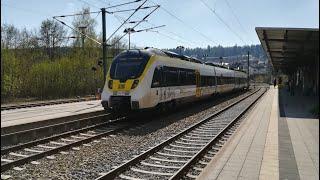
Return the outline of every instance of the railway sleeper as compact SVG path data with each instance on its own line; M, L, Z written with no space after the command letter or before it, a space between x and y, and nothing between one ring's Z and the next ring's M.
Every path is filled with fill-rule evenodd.
M180 141L175 141L175 143L179 144L188 145L201 146L207 145L204 143L188 143Z
M186 155L181 155L171 154L160 152L155 152L158 154L164 156L172 157L185 158L191 158L194 156Z
M207 143L208 141L201 140L197 140L182 138L179 139L181 140L189 142L193 142L202 143Z
M149 157L149 158L155 161L160 161L172 163L187 163L187 161L179 160L169 159L165 159L152 156Z
M182 167L176 166L168 166L159 164L155 164L144 162L143 161L139 163L145 166L149 166L158 168L173 169L179 169Z
M132 180L143 180L140 178L136 178L131 176L123 175L125 174L120 174L119 177L123 179Z
M182 146L171 144L168 145L176 148L189 149L200 149L203 147L191 146Z
M132 170L132 171L141 173L146 174L156 175L163 176L171 176L174 174L172 173L167 173L159 172L151 171L143 170L133 167L131 167L130 170Z
M173 152L186 153L190 153L194 154L198 152L199 151L191 151L181 150L166 148L164 148L164 150Z
M193 136L185 135L184 137L192 139L199 139L210 140L213 138L209 137L211 138L198 136Z

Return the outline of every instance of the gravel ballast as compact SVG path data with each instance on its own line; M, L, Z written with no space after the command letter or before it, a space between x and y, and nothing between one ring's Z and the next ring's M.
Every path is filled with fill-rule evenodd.
M222 102L218 102L214 99L192 103L181 108L178 112L162 117L150 117L150 122L146 124L134 127L117 134L108 136L93 142L87 144L91 146L80 146L78 150L69 150L67 155L63 154L55 154L52 160L45 158L36 161L41 163L37 165L29 163L21 167L24 169L20 171L14 170L9 170L1 174L12 176L12 179L36 179L40 178L61 179L94 179L98 177L100 173L106 173L116 166L118 166L149 148L154 146L176 134L207 116L247 95L253 91L247 92Z

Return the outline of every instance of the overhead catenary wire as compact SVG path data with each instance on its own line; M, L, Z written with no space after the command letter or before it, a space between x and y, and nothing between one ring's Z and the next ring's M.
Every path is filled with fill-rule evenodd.
M174 32L167 30L163 29L163 31L167 31L166 32L175 36L186 42L190 45L193 45L191 44L196 45L197 45L197 43L186 39L178 34ZM147 22L149 24L155 26L153 23Z
M162 29L162 31L166 31L167 33L172 34L176 36L181 39L181 40L173 38L172 37L168 35L164 35L164 33L160 33L159 30L155 31L149 31L151 32L155 32L159 34L160 35L162 35L172 40L174 40L180 43L184 43L188 44L192 46L192 45L196 45L198 44L194 42L186 39L176 33L173 32L168 30ZM118 15L114 14L113 14L120 23L121 23L126 19ZM144 21L153 26L157 26L154 24L149 22L149 21L146 20ZM144 28L145 28L147 27L140 25Z
M118 7L125 5L126 5L139 2L143 0L134 0L136 1L132 1L125 3L114 5L107 7L105 8L108 9Z
M231 11L233 15L243 31L247 34L248 38L251 42L253 45L253 41L251 39L249 34L244 27L240 21L238 17L228 1L229 0L225 0L225 1L227 5Z
M148 32L154 32L167 38L175 41L180 43L192 45L197 45L197 43L190 41L173 32L163 29L162 30L162 31L166 31L167 33L172 34L180 38L182 40L176 39L178 38L174 38L166 34L159 32L160 30L155 31L151 30ZM125 19L120 16L118 16L119 19L118 20L122 22ZM155 26L155 24L151 23L147 21L145 21L149 24L153 26ZM144 28L145 28L147 27L140 25Z
M182 41L178 39L172 37L164 33L157 31L152 30L152 31L149 32L154 32L169 39L179 42L183 44L186 44L193 45L191 44L190 43L186 41Z
M102 11L96 11L92 12L87 12L72 14L64 15L56 16L53 17L64 17L79 16L89 14L96 14L97 13L98 14Z
M161 30L164 31L169 34L171 34L181 39L181 40L173 38L171 36L167 35L164 37L171 37L169 39L175 40L176 41L180 43L183 42L188 44L192 46L193 45L198 45L198 43L191 41L185 38L180 35L178 35L178 34L168 30L164 29ZM123 23L125 20L126 19L116 14L110 14L112 15L121 23ZM145 20L147 23L153 26L157 26L155 24L148 22L150 21ZM109 2L105 2L110 6L112 6ZM98 1L101 2L106 3L101 0ZM147 27L140 25L144 28L145 28ZM118 10L119 10L119 8L115 8Z
M221 15L217 14L217 12L210 7L204 0L200 0L216 17L233 33L234 34L245 44L246 44L246 43L239 34L234 31L220 16Z
M199 34L205 39L210 41L217 45L219 45L216 41L211 39L211 38L204 34L200 31L196 29L184 21L180 18L175 15L168 10L162 6L160 8L165 12L171 16L176 19L180 22L186 26ZM152 3L157 4L154 1L150 0Z
M90 6L94 6L95 8L99 9L101 8L97 6L88 2L85 0L77 0L80 1L86 4L90 7Z
M110 11L108 12L109 14L123 12L133 11L137 9L135 8L131 8L133 9L118 10L114 11ZM158 6L156 5L152 6L148 6L142 7L139 9L145 9L154 8Z
M158 31L160 33L157 33L168 38L176 41L182 43L180 42L186 43L190 45L196 45L198 44L194 42L186 39L176 33L173 32L168 30L163 29L163 31L167 31L166 32L175 36L176 36L182 40L177 39L163 33L161 33ZM128 23L128 22L124 20L124 18L114 13L109 13L112 15L121 23L122 23L122 27L123 26ZM90 6L96 6L94 7L99 8L98 6L88 3L89 2L82 0L78 0L85 3ZM110 7L116 7L114 8L119 9L115 6L117 5L111 5L111 4L107 2L107 3L109 6ZM146 21L147 23L155 26L155 25L149 22L145 19L143 20L139 23ZM120 41L126 34L123 35L123 36L116 41L116 43ZM117 30L107 39L109 40L117 31ZM76 15L83 15L83 13L79 13ZM98 11L96 12L92 12L95 13L100 12L102 11ZM157 5L153 7L156 7L160 5ZM90 13L86 13L84 14L88 14ZM117 29L119 30L121 27ZM81 32L78 33L82 34ZM55 16L58 17L60 16ZM76 31L78 32L77 29ZM139 2L138 0L137 2Z
M148 0L146 0L139 6L138 6L134 12L120 25L109 37L106 41L108 42L115 33L125 24L126 24L129 19L143 6Z
M135 25L131 28L134 29L136 27L148 18L151 14L157 10L160 6L157 7L149 13L141 20ZM117 39L114 44L110 45L112 46L119 42L127 33L128 35L128 32L124 32L126 33L119 38L118 37L118 41Z
M95 39L85 34L69 25L64 22L60 20L55 17L52 18L56 20L57 20L57 21L73 30L82 35L95 42L101 45L102 43Z
M136 32L148 31L158 28L163 27L166 25L160 25L162 26L157 26L143 29L133 31Z

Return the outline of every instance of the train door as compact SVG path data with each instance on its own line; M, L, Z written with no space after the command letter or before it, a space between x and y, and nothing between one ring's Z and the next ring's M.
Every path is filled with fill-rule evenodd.
M201 82L200 73L197 69L195 72L196 78L196 97L200 97L201 95L201 87L200 89L201 85Z
M151 87L155 89L155 91L151 93L156 97L155 101L159 102L163 102L166 98L165 95L165 77L163 71L163 67L159 66L155 68L153 77L152 81L152 85Z

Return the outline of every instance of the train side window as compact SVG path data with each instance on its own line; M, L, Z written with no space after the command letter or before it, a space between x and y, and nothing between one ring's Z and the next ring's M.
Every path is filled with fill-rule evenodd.
M200 79L201 84L201 87L205 87L208 86L208 76L200 76L201 81Z
M224 77L221 76L220 79L220 85L222 85L226 82L224 82Z
M195 85L196 83L195 77L196 79L195 75L195 71L191 70L187 70L187 83L185 84L190 85Z
M169 67L167 67L166 70L165 74L166 76L166 82L168 86L174 86L178 85L178 72L177 68Z
M158 87L162 86L161 85L161 78L162 80L161 76L162 72L161 74L161 69L159 66L155 68L152 81L151 88Z
M179 69L179 85L181 86L188 85L187 80L187 72L183 69Z
M211 76L209 76L209 84L207 85L212 86L213 84L213 77Z

